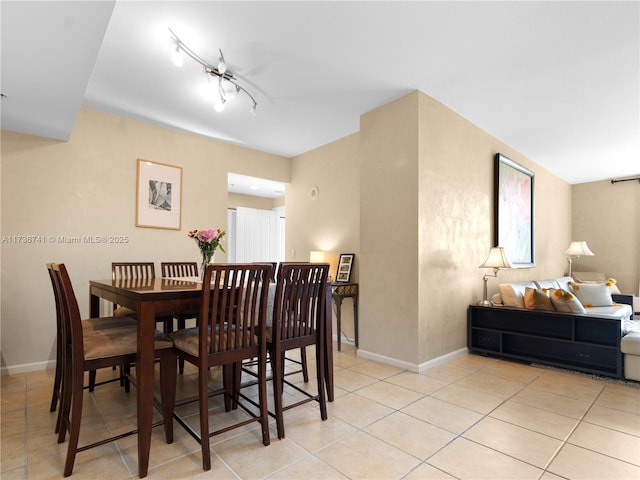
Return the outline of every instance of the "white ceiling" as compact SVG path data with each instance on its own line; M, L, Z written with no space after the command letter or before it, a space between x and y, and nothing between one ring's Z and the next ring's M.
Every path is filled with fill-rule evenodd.
M286 184L276 181L233 173L228 173L228 191L233 193L270 198L279 198L284 196L286 191Z
M174 128L289 157L295 156L359 130L359 115L417 89L447 105L473 123L572 184L640 174L640 3L636 1L498 2L469 1L247 2L178 1L34 2L1 1L1 54L2 128L67 141L81 105ZM258 101L257 116L247 114L251 103L240 97L222 113L215 112L199 65L187 58L181 70L172 65L169 26L192 50L215 65L220 47L231 70Z

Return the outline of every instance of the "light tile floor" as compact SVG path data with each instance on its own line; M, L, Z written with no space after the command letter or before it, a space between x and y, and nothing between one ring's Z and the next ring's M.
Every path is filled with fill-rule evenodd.
M286 412L286 439L278 440L273 423L271 446L263 447L256 424L212 438L212 471L203 472L199 445L176 423L174 444L166 445L161 427L153 430L149 479L207 478L234 479L640 479L640 384L607 380L473 355L463 355L419 374L358 358L352 346L335 353L336 401L328 405L329 419L322 423L316 404L309 404ZM53 431L56 415L49 412L53 370L1 377L1 480L61 478L67 444L57 444ZM114 383L97 388L93 395L86 393L81 441L128 429L135 423L135 392L128 395ZM72 479L114 479L137 478L136 436L78 454ZM225 413L216 399L211 401L211 422L220 425L241 416L241 412ZM179 380L179 396L193 391L195 374L189 369ZM196 405L181 406L179 410L197 425ZM112 371L101 371L99 375L113 375ZM288 388L287 399L296 395ZM219 372L211 371L213 381Z

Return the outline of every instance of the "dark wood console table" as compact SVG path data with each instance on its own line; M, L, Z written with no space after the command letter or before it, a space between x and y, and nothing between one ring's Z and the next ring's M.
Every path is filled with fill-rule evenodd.
M352 298L354 310L354 328L355 346L358 347L358 283L332 283L332 297L336 305L337 341L337 348L339 352L341 349L341 306L344 298Z
M548 312L536 310L515 309L506 307L488 307L471 305L468 310L468 347L470 351L486 355L493 355L540 363L607 376L622 378L622 355L620 350L621 326L619 319L603 318L557 312Z

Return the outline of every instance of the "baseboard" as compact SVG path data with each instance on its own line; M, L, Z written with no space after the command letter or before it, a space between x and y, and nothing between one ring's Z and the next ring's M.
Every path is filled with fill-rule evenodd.
M47 360L49 361L31 363L27 364L15 365L8 367L0 367L0 376L10 375L40 371L55 368L56 360Z
M341 344L345 344L355 346L355 341L352 339L350 339L343 335L341 335ZM338 345L337 344L337 337L334 333L333 338L334 346Z
M422 373L427 370L450 360L467 354L468 350L467 347L457 350L419 364L415 364L390 357L385 356L364 350L360 347L357 352L357 356L366 359L375 361L400 368L417 373Z

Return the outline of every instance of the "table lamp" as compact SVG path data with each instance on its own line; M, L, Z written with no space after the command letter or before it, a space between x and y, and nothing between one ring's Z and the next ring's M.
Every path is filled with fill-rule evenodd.
M497 277L498 269L509 268L513 268L509 261L503 247L492 247L487 257L483 263L479 268L493 268L493 274L485 274L483 278L483 300L478 304L485 306L491 305L487 298L487 283L489 277Z
M324 263L326 260L326 253L323 251L310 251L310 257L309 261L312 263Z
M574 258L578 258L582 256L594 256L594 254L587 245L586 241L572 241L569 247L564 253L568 258L569 269L568 267L568 276L572 276L572 261Z

